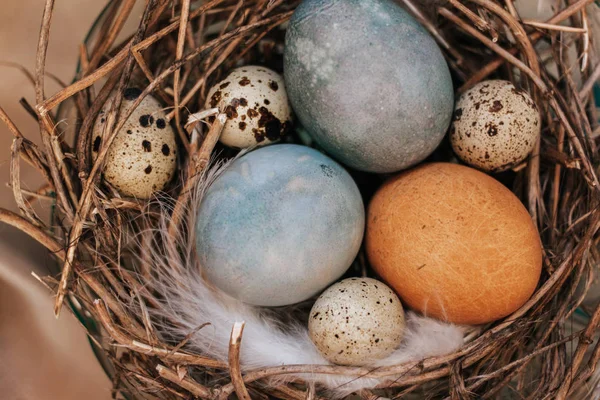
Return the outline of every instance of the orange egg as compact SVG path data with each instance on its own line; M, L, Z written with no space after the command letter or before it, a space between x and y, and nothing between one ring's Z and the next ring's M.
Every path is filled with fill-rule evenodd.
M373 268L399 295L408 306L429 316L459 324L482 324L508 316L526 302L533 293L540 278L542 259L540 238L527 210L513 193L493 178L475 169L448 163L435 163L423 165L398 175L386 182L376 193L369 206L366 239L367 255Z

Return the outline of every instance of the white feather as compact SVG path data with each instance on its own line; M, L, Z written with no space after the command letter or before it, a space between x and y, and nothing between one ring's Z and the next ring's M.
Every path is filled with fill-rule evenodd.
M169 219L166 209L162 228L152 232L154 239L150 248L138 249L150 258L154 276L147 284L158 295L163 307L150 310L155 329L164 339L180 340L196 330L186 345L188 351L208 356L218 360L227 361L230 335L234 323L244 321L245 325L241 346L240 363L243 370L290 365L329 365L310 340L306 327L297 322L283 324L277 315L277 311L264 309L247 305L215 289L202 278L201 269L193 250L195 217L196 212L195 205L199 204L206 189L228 164L222 164L214 167L201 177L197 185L196 195L187 211L186 226L180 229L181 233L174 244L166 233ZM377 367L390 366L434 356L447 354L459 348L463 342L464 328L431 319L409 312L407 316L407 328L401 347L387 358L371 362L368 366ZM302 378L330 389L332 396L342 396L364 388L373 388L383 381L365 376L358 379L354 376L337 376L321 374L303 374ZM172 252L174 246L186 251ZM294 376L277 377L277 379L290 379ZM198 326L210 323L198 331Z

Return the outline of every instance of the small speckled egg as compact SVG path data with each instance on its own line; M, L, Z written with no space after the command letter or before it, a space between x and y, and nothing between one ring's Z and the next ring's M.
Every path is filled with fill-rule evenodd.
M524 91L516 89L512 82L501 80L490 80L481 82L462 94L456 104L453 119L453 123L450 133L450 140L455 153L465 162L477 168L492 172L500 172L508 169L523 161L533 149L540 133L540 115L531 97Z
M146 96L141 103L132 113L116 136L112 143L107 155L103 173L104 179L116 188L122 195L144 199L148 198L155 192L164 189L175 173L177 148L174 129L168 124L162 105L151 96ZM101 146L103 132L106 122L106 114L109 102L101 110L93 128L92 155L95 161ZM127 88L124 93L120 112L125 113L142 92L136 88Z
M206 104L207 108L218 108L227 115L228 119L219 140L225 145L236 148L243 148L271 143L277 141L291 130L291 112L282 76L269 69L261 66L243 66L234 70L223 80L212 87L208 94Z
M385 283L369 278L348 278L329 287L315 302L309 316L309 335L321 354L331 362L342 365L360 366L385 357L398 348L404 334L405 322L403 307L396 294Z
M280 306L297 303L316 295L343 275L356 256L362 241L364 226L364 208L360 192L351 177L340 165L321 153L309 147L289 144L275 144L254 150L233 161L207 190L199 208L196 229L196 244L203 275L218 288L246 303L262 306Z

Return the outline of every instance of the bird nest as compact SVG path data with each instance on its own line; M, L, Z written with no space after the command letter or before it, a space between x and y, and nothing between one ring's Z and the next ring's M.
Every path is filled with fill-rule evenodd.
M117 40L136 0L111 1L80 50L79 68L73 83L50 95L44 92L45 62L54 0L46 0L34 77L36 90L35 106L21 102L39 122L42 145L37 146L0 110L0 116L13 134L10 184L21 215L1 210L0 220L17 227L44 245L58 262L57 275L38 278L56 294L56 315L65 305L82 320L100 361L112 378L115 395L125 398L271 398L296 399L328 397L328 392L303 380L300 373L379 378L380 385L354 394L362 398L514 398L590 398L596 382L595 370L600 354L594 335L600 325L600 310L581 306L598 260L596 245L600 225L597 141L598 121L592 90L600 74L599 55L594 53L589 8L596 7L591 0L558 1L555 14L545 23L520 19L512 0L452 0L425 4L410 0L399 2L433 35L449 64L458 94L486 78L508 79L531 95L541 112L541 137L529 159L497 177L525 203L542 237L544 261L541 281L533 296L512 316L473 330L454 353L378 368L325 365L291 365L249 369L240 364L240 347L245 342L240 327L233 327L228 360L213 359L186 346L190 337L166 337L153 331L152 310L163 306L160 297L144 284L154 273L144 262L144 252L156 239L139 236L167 215L169 223L162 245L175 253L185 251L168 239L187 235L187 219L194 183L210 167L211 157L230 158L236 153L217 144L222 122L186 125L191 111L202 110L208 89L237 65L260 64L281 72L285 25L298 2L277 0L148 0L136 31L119 44ZM151 94L163 103L170 123L177 129L180 148L179 173L164 194L150 203L122 196L102 178L103 165L112 140L129 115L119 111L124 89L134 84L143 89L135 104ZM19 174L20 160L33 165L47 181L44 187L34 193L22 189ZM94 161L89 152L94 121L108 100L107 133ZM33 201L50 201L55 211L51 222L42 220L31 205ZM583 328L566 334L575 311L585 316ZM71 117L72 140L59 129L58 120ZM370 270L361 251L357 260L357 273ZM449 160L448 144L438 148L434 158ZM270 379L292 373L297 377L286 381ZM287 140L301 141L297 133ZM369 177L357 179L368 186ZM566 48L576 48L575 58Z

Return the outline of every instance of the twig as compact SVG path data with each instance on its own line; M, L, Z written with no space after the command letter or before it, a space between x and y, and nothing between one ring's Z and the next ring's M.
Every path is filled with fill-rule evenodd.
M66 293L72 267L72 264L80 237L83 230L84 222L93 203L90 198L95 184L95 176L98 174L112 142L120 130L120 126L115 129L115 116L120 105L123 93L122 89L128 81L133 68L133 56L128 57L125 69L122 75L118 90L112 104L111 110L108 113L107 118L106 129L112 128L110 135L104 139L95 163L90 174L85 183L83 192L78 207L77 214L69 234L69 245L64 263L55 304L55 316L59 316L63 301ZM131 42L136 43L140 41L147 27L149 17L153 8L156 4L156 0L149 0L137 32Z
M561 175L561 171L562 167L560 163L555 164L552 190L551 217L551 237L554 237L557 224L558 216L559 195L560 189ZM565 130L562 124L559 128L557 146L557 151L561 153L564 148Z
M589 57L589 47L590 39L588 22L586 9L585 7L581 9L582 25L582 29L584 30L583 39L583 54L581 64L581 71L583 72L587 69Z
M177 352L172 352L171 350L159 348L135 340L128 337L122 332L115 327L102 300L96 299L94 302L95 309L105 329L110 333L111 337L121 345L128 348L141 353L155 355L163 359L173 362L181 363L187 365L200 365L211 368L218 368L223 369L227 368L227 364L222 362L203 357Z
M512 16L516 19L519 20L520 18L517 11L515 6L513 0L505 0L505 1L507 8L511 15Z
M119 51L114 57L90 74L86 76L50 97L42 102L37 104L36 108L40 114L46 114L61 103L77 93L89 87L102 78L114 70L120 64L125 60L130 51L129 44Z
M169 237L176 238L176 233L181 221L185 216L184 211L191 195L196 180L194 178L200 175L209 163L210 156L222 132L227 118L223 113L217 115L206 136L198 152L192 152L188 161L188 177L181 191L172 214L169 226ZM198 123L197 119L192 126Z
M598 63L595 67L593 71L585 82L581 89L579 93L580 98L584 99L591 93L594 86L599 79L600 81L600 63Z
M568 26L552 24L530 20L526 19L522 21L523 24L542 29L557 31L569 32L576 33L586 33L587 29Z
M21 151L23 141L21 137L14 138L11 150L11 159L10 170L11 184L14 198L20 211L28 218L31 223L37 226L42 226L43 224L33 209L25 202L20 186L20 171L19 158Z
M35 86L35 78L31 72L26 68L22 65L18 63L9 61L0 61L0 66L5 66L15 68L24 74L28 81L30 81L33 86ZM49 72L44 71L45 75L50 78L60 86L64 88L64 87L69 86L65 82L55 75Z
M521 61L515 57L509 52L501 47L490 39L489 39L447 9L443 7L438 10L440 14L453 22L461 28L482 42L487 46L506 60L518 68L524 73L540 88L541 88L543 93L547 93L548 90L545 84L541 79L539 75Z
M221 113L216 115L215 119L210 128L197 154L192 155L191 159L191 163L193 166L192 174L196 175L205 169L209 162L211 154L222 133L227 117L225 114Z
M476 83L484 79L492 73L504 63L504 57L500 56L495 59L484 66L461 86L457 91L460 93L471 87ZM595 0L578 0L577 2L572 4L558 13L545 22L549 24L558 24L564 20L575 14ZM543 36L540 32L536 32L531 35L531 43L537 43ZM518 51L515 49L509 49L509 53L513 55Z
M600 305L598 305L580 339L571 363L572 366L564 380L555 398L558 400L562 400L566 399L574 379L574 375L583 360L588 347L594 340L594 334L600 325Z
M0 119L8 128L11 133L17 138L23 139L23 143L27 143L29 145L20 154L23 159L35 168L37 168L47 179L51 181L50 177L46 171L46 168L43 161L39 151L35 145L24 138L22 134L14 123L0 106Z
M468 380L476 381L476 383L466 388L469 391L473 391L480 387L490 380L503 374L513 369L518 370L516 367L522 368L530 362L537 356L546 352L551 349L571 341L579 335L578 333L574 333L560 340L538 349L496 370L492 373L483 375L471 376Z
M487 31L491 28L487 22L482 18L478 16L474 13L467 7L457 0L449 0L450 5L451 4L460 11L470 20L474 23L477 28L482 31Z
M48 156L47 160L51 176L58 196L64 209L69 217L73 215L73 206L72 201L76 198L71 187L69 187L69 196L64 184L69 185L70 179L69 174L63 162L63 158L62 151L53 137L55 136L54 125L49 114L40 112L40 130L44 147ZM45 97L44 92L45 63L49 38L49 34L54 4L54 0L46 0L42 21L37 49L35 75L35 83L36 101L38 105L43 102Z
M187 104L204 85L209 76L224 62L240 44L243 37L240 36L233 39L224 49L219 52L219 56L196 83L192 89L187 93L182 102L182 106ZM290 17L286 13L281 15L281 17L272 17L259 22L259 17L263 17L278 3L276 1L269 4L265 10L260 14L256 14L250 19L249 23L246 27L255 25L259 23L262 25L273 25L275 26L283 22ZM230 35L238 29L236 29L226 34L222 33L219 37L220 40ZM167 117L171 118L173 111ZM260 9L258 5L256 9ZM263 0L263 3L267 1ZM268 21L269 23L264 23Z
M21 188L20 191L24 194L28 196L25 200L26 202L30 202L36 199L48 201L52 202L56 200L49 194L54 192L51 190L50 185L46 184L41 188L36 191L32 191ZM6 185L12 189L13 185L7 182Z
M138 64L150 82L154 81L156 79L146 64L141 53L143 51L178 28L181 20L179 19L168 26L141 41L130 49L131 50ZM213 0L204 4L190 14L188 20L193 19L201 15L204 15L205 12L215 6L225 1L226 0Z
M244 0L239 0L237 4L234 7L224 24L219 35L220 36L224 34L226 32L234 18L237 13L241 7L244 3Z
M179 350L188 343L189 340L199 331L205 327L211 325L211 323L207 322L202 324L201 324L188 334L187 334L185 338L176 345L171 351L173 353L178 351Z
M103 40L98 40L92 52L92 57L87 65L84 69L84 76L88 74L91 70L95 69L105 54L111 47L122 29L134 6L137 0L125 0L125 2L116 14L116 19L106 35L102 34L98 36Z
M46 0L43 14L42 21L38 43L36 60L35 75L35 84L36 100L39 105L44 99L44 88L45 66L46 55L49 39L49 34L54 5L54 0Z
M179 68L174 71L174 81L173 85L174 97L174 111L177 131L178 131L181 141L186 151L189 152L190 148L189 139L181 127L180 102L180 87L181 69ZM177 42L176 55L176 61L182 58L184 53L185 39L190 10L190 0L182 0L182 5Z
M234 386L237 397L241 400L251 400L248 392L243 380L240 368L240 349L245 322L236 322L232 328L229 346L229 354L228 358L229 362L229 370L233 386ZM225 400L228 396L226 396L221 399Z
M209 389L202 385L188 378L180 378L177 373L162 365L157 365L156 369L161 377L171 382L176 384L185 389L191 393L195 396L205 399L213 399L213 394Z
M489 0L469 0L469 1L479 5L494 13L505 22L508 27L512 32L514 37L521 46L524 54L532 71L536 76L540 76L540 69L537 54L522 25L509 13L503 8L497 4ZM543 93L545 91L538 85ZM495 41L491 42L495 45Z
M308 392L304 392L293 388L289 385L279 385L281 386L269 387L265 388L261 386L262 390L273 397L278 398L289 400L326 400L323 398L317 398L314 393L309 390Z

